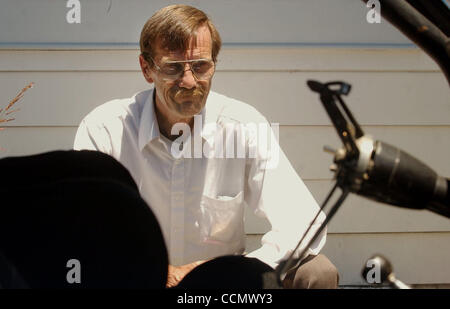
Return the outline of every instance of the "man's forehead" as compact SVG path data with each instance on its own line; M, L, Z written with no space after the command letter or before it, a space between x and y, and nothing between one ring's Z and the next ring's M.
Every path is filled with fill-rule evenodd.
M187 48L179 47L181 48L174 48L173 44L157 38L156 45L156 49L155 49L157 56L164 57L178 57L180 58L197 56L201 55L203 57L211 57L212 51L212 40L210 32L208 28L200 27L195 35L191 36L188 42L189 42Z
M194 45L195 46L191 46L186 50L171 50L168 48L158 48L157 50L156 57L163 58L167 58L173 60L182 60L192 58L192 57L211 58L212 52L211 48L206 48L202 46L198 46Z

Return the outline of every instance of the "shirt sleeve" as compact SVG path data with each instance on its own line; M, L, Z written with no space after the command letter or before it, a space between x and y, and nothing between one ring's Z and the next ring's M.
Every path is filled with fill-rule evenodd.
M109 135L107 131L104 126L91 124L84 118L78 128L75 138L74 145L74 150L94 150L103 152L107 154L112 154L111 140Z
M274 268L292 253L305 232L320 209L314 198L302 180L296 172L280 147L272 129L270 129L272 142L268 156L257 156L248 163L247 170L246 202L254 211L257 216L265 217L271 225L271 230L262 237L262 247L249 253L247 257L255 257ZM322 211L301 245L295 253L297 257L305 247L316 232L325 218L325 214ZM317 255L324 245L326 240L326 227L313 244L309 247L305 257L309 254Z

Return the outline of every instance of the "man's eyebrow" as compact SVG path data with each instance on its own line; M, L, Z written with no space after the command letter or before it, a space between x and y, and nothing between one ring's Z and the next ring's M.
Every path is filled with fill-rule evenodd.
M172 60L168 59L163 62L174 63L191 62L204 60L208 60L209 61L213 59L210 58L195 58L191 59L176 60Z

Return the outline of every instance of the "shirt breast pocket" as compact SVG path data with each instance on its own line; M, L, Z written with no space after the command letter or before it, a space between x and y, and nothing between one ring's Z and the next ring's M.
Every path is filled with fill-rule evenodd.
M235 197L225 196L221 196L214 198L203 195L200 204L201 217L200 231L204 242L212 244L219 244L224 243L229 244L240 241L244 234L244 221L243 198L243 192L241 191Z

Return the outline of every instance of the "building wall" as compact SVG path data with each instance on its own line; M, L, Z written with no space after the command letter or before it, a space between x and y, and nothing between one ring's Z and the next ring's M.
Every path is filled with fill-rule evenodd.
M332 174L328 169L333 157L322 151L323 144L339 148L341 144L317 96L306 87L306 80L315 79L320 81L343 80L353 85L352 93L344 99L365 132L383 141L398 146L426 163L442 175L450 176L450 105L448 85L443 75L431 59L385 21L380 24L368 24L365 19L368 9L359 0L344 0L222 1L186 1L205 10L216 22L224 42L212 89L253 105L265 115L269 121L280 124L280 143L292 164L320 204L332 186ZM81 1L81 24L67 24L65 1L37 0L0 0L0 101L3 107L23 87L31 81L36 84L16 106L22 108L0 134L0 157L23 155L59 149L71 149L78 122L93 108L113 98L124 98L148 87L140 72L137 60L139 33L147 18L168 2L136 0L125 1L103 0ZM397 277L408 283L421 284L450 284L450 269L446 262L450 257L450 220L426 211L413 211L380 204L355 196L350 196L330 224L327 244L323 251L339 268L342 286L365 284L359 272L366 261L374 252L383 254L392 260ZM268 222L247 214L248 251L258 247L261 235L269 228Z

